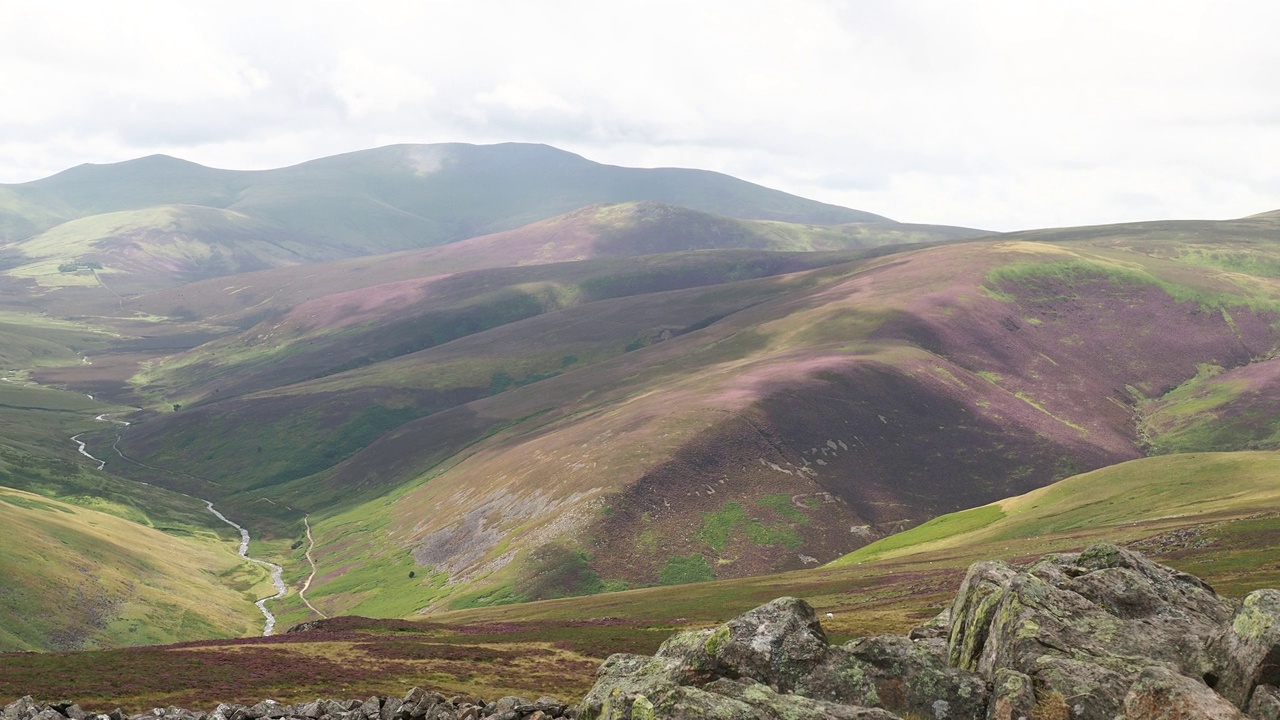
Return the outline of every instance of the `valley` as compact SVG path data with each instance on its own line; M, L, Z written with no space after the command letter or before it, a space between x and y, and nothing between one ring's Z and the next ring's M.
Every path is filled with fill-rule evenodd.
M1024 559L1101 540L1129 544L1232 593L1280 581L1274 553L1279 537L1280 214L1221 221L1166 221L1007 233L909 224L788 195L710 172L606 167L545 146L394 146L270 171L220 171L165 157L78 168L32 183L0 187L0 520L22 539L1 549L0 652L84 650L94 655L0 655L0 699L84 657L108 671L46 687L53 694L121 704L206 702L229 686L182 691L179 679L200 661L252 653L275 668L218 700L310 698L324 682L389 693L424 673L448 691L493 694L549 688L580 696L602 657L615 650L651 653L672 629L711 625L783 593L806 597L837 636L904 630L935 614L970 562L985 558ZM123 680L171 659L175 679ZM374 662L360 674L319 657ZM317 631L277 633L325 617ZM121 648L182 642L180 649Z

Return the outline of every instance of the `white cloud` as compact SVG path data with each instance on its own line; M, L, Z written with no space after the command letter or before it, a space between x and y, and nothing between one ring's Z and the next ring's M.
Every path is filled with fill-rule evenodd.
M1280 49L1268 34L1280 21L1280 6L1264 2L924 2L582 2L528 2L214 3L23 3L0 0L0 181L26 181L85 161L106 162L160 151L221 167L262 168L396 142L547 142L610 164L703 166L790 191L911 221L967 224L999 229L1173 216L1230 217L1280 207L1280 88L1274 80Z

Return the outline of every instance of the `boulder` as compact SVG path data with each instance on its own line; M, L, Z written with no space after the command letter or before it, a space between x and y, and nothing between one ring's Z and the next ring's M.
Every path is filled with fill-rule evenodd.
M798 681L824 660L828 650L827 640L814 610L807 602L794 598L784 597L765 604L718 627L703 641L702 648L709 660L710 669L721 677L751 679L785 692L792 690Z
M597 672L597 680L580 705L579 716L585 720L630 720L633 716L640 720L653 717L653 708L679 687L684 673L680 659L673 657L650 657L626 654L614 654L607 659Z
M946 646L940 639L912 640L908 637L885 635L852 641L839 648L831 648L823 664L809 673L798 685L797 694L859 706L883 708L898 713L937 717L972 719L986 718L987 684L972 672L948 666Z
M1123 720L1246 720L1244 715L1233 705L1202 682L1177 673L1165 667L1154 666L1143 670L1130 688L1124 699L1123 708Z
M945 640L949 636L951 616L951 608L948 607L926 623L909 631L908 636L912 640L932 639L936 638Z
M397 698L389 697L382 702L378 717L381 720L407 720L409 716L405 709L403 701Z
M1145 668L1156 664L1197 679L1214 673L1208 646L1231 614L1231 606L1197 578L1157 564L1133 552L1111 545L1095 545L1080 553L1048 555L1021 573L1001 563L978 563L971 568L953 605L947 656L955 666L975 671L991 683L1000 669L1010 669L1030 677L1038 706L1065 705L1074 720L1112 720L1120 710L1129 688Z
M1260 685L1254 691L1246 714L1255 720L1280 720L1280 689L1270 685Z
M20 698L6 705L0 715L1 720L24 720L36 714L38 709L32 697L28 695Z
M1218 679L1214 689L1241 708L1246 707L1255 688L1260 685L1280 686L1280 590L1258 590L1248 595L1229 623L1215 640L1214 649Z
M1025 720L1031 717L1036 704L1031 678L1023 673L1007 668L1002 668L996 671L991 688L986 720Z

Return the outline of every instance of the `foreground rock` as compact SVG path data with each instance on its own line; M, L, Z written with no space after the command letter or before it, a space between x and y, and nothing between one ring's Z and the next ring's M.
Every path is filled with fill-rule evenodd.
M516 697L505 697L489 704L480 699L458 696L447 698L441 694L413 688L402 698L373 696L365 700L321 700L295 705L285 705L272 700L265 700L253 706L220 704L211 712L198 712L174 707L162 708L131 716L117 710L104 714L90 714L68 701L42 706L27 696L6 706L0 716L0 720L272 720L285 719L308 720L550 720L575 717L577 712L549 696L532 701Z
M1198 718L1280 720L1280 591L1255 591L1240 604L1218 597L1206 583L1122 548L1100 544L1081 553L1049 555L1021 571L999 562L982 562L971 567L950 610L908 636L878 636L830 646L811 606L792 597L776 600L716 628L675 634L651 657L615 654L603 665L578 714L584 720L739 718L917 718L1007 720L1171 720Z
M220 705L211 713L169 708L129 717L118 711L94 716L68 701L45 706L25 697L4 708L0 720L485 720L547 720L564 717L585 720L803 720L809 718L884 720L899 718L951 720L1280 720L1280 590L1258 590L1237 603L1220 597L1203 581L1113 545L1096 545L1080 553L1050 555L1021 570L999 562L976 563L969 570L950 609L907 636L876 636L831 646L812 608L801 599L780 598L712 629L677 633L651 657L616 653L600 667L595 684L578 708L569 708L548 697L532 702L511 696L488 704L476 698L446 697L416 688L403 697L345 701L323 700L289 707L269 700L250 706Z

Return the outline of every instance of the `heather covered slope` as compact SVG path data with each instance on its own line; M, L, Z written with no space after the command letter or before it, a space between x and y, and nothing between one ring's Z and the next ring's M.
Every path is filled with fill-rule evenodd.
M314 260L308 247L282 242L282 246L298 255L290 262L278 262L272 269L238 275L232 282L214 279L166 288L166 282L156 282L155 291L123 298L101 292L96 300L83 292L72 299L77 310L97 306L103 314L130 313L241 329L308 301L321 301L326 296L404 281L419 280L479 270L701 250L750 250L796 252L835 251L967 238L982 235L981 231L960 228L875 222L831 226L737 219L650 201L591 206L509 230L424 249L361 257L297 267L298 262ZM93 283L95 274L85 268L58 275L58 283ZM161 247L151 247L148 251L160 257ZM107 271L97 273L108 281L114 280ZM242 250L252 258L252 246ZM24 267L12 273L34 271Z
M186 405L196 401L269 389L368 366L541 315L611 299L631 297L642 307L655 294L773 276L839 263L860 254L772 253L727 250L701 253L687 253L491 269L434 275L328 294L301 303L236 334L226 336L155 363L136 379L140 391ZM630 335L619 326L610 333L617 345L613 353L632 343L649 344L640 326ZM670 328L673 332L712 314L690 307L699 316ZM573 354L570 348L556 358Z
M831 559L885 534L948 511L984 504L1082 471L1140 457L1148 445L1138 426L1140 406L1197 377L1208 363L1229 372L1268 359L1278 346L1275 280L1206 262L1206 254L1263 264L1276 258L1274 226L1252 219L1238 223L1160 224L1059 231L1052 241L998 239L905 251L779 277L710 286L717 292L768 293L735 311L651 337L648 346L552 368L533 367L449 408L418 404L409 388L477 388L476 373L446 370L451 342L417 358L370 366L341 402L382 414L348 458L312 476L281 474L255 482L236 428L269 440L273 423L321 404L305 398L311 391L342 392L341 377L254 395L254 415L215 417L219 402L203 407L217 443L203 442L180 413L156 417L126 434L124 446L161 464L191 464L202 474L240 467L250 494L312 511L321 570L312 593L331 610L398 615L425 605L486 603L791 569ZM560 319L597 317L607 306L643 308L653 294L597 302L492 329L487 353L564 360L554 349ZM460 367L482 344L453 356ZM481 343L482 333L455 343Z

